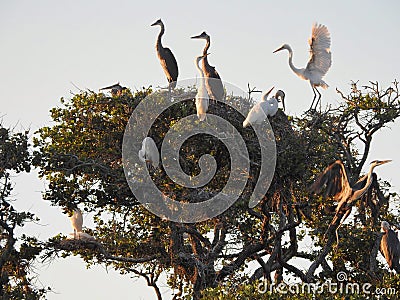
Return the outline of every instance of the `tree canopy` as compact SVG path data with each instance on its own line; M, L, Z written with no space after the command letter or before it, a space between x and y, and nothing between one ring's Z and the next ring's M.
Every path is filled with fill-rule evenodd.
M336 206L334 200L309 193L309 187L319 173L335 160L343 161L353 182L358 179L367 165L367 160L375 134L395 121L400 115L399 89L397 81L385 89L375 82L361 88L354 85L350 92L337 91L340 105L320 111L310 110L299 116L288 116L282 109L261 126L266 134L272 129L276 150L276 165L271 184L260 203L253 208L248 208L249 199L259 176L261 160L260 145L253 128L242 128L243 116L223 103L211 103L208 113L220 116L233 125L245 141L250 159L250 168L246 185L238 200L222 214L200 223L177 223L163 219L146 210L129 188L123 169L122 148L124 133L130 117L140 102L150 95L158 102L169 96L168 92L153 92L151 87L132 92L128 89L111 96L84 90L70 99L61 99L61 105L51 110L52 125L41 128L35 135L33 157L27 152L23 161L6 160L0 171L8 169L29 171L31 163L40 170L40 176L47 180L49 186L43 193L44 199L69 211L78 206L89 212L94 212L95 228L85 229L96 241L71 240L59 235L40 244L41 257L47 259L57 254L81 256L88 265L99 264L113 267L121 273L143 277L154 290L158 298L162 298L157 282L161 274L166 274L169 286L176 291L174 299L249 299L263 299L264 295L258 291L259 284L264 279L270 284L293 281L308 283L322 282L335 277L340 271L350 275L349 282L369 282L375 287L399 287L398 276L389 278L387 267L377 261L381 220L399 224L395 202L399 198L387 180L375 174L369 190L354 206L351 220L340 227L338 245L335 232L340 222L332 223ZM164 194L177 201L193 203L204 201L219 193L227 182L232 165L226 145L217 137L206 134L191 136L180 148L179 163L187 175L194 176L200 173L199 158L206 153L214 156L218 166L215 176L206 186L195 188L184 188L171 180L163 168L151 171L151 179ZM195 88L189 87L172 91L172 97L186 100L171 106L159 116L149 132L159 149L168 130L181 119L196 112L194 101ZM240 104L248 111L254 103L249 92L249 97L228 94L226 101ZM283 299L284 295L267 292L270 298ZM324 298L338 299L339 295L331 295L325 291ZM299 299L312 298L311 293L297 295ZM23 219L33 217L24 213ZM306 248L304 242L313 245ZM361 295L352 295L354 300ZM140 118L151 118L148 114Z

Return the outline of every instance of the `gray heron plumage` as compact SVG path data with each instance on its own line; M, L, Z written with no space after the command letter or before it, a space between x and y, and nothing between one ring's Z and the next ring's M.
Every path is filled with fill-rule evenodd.
M111 90L111 95L114 96L120 96L122 93L122 91L127 89L127 88L120 85L119 82L113 85L98 89L101 91L102 90Z
M390 269L396 271L399 275L400 271L400 266L399 262L400 254L400 243L397 235L391 228L389 223L384 220L381 224L382 231L384 231L380 244L380 250L382 254L385 258L387 262Z
M199 35L190 37L193 39L202 39L206 40L206 44L203 50L203 56L205 56L202 61L202 68L204 75L206 78L206 86L208 93L209 97L215 100L223 100L225 92L220 76L214 67L209 64L207 56L208 51L210 47L210 36L204 31Z
M156 42L156 49L158 58L166 76L169 84L169 90L176 88L176 83L178 76L178 65L174 55L170 49L166 47L163 47L161 39L165 31L164 25L161 19L160 19L150 25L153 26L159 25L161 29Z
M342 161L338 160L331 164L322 172L318 176L310 188L310 192L320 194L324 188L323 196L327 198L331 197L338 202L335 212L336 212L331 224L335 223L339 217L339 213L344 211L345 213L341 219L340 225L336 228L338 229L351 212L351 204L362 197L369 189L373 180L373 171L376 167L390 162L392 160L375 160L371 162L368 173L360 178L355 184L351 184L345 167Z

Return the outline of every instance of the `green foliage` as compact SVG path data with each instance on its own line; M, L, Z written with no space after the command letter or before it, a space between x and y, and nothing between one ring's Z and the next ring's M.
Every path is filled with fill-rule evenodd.
M15 236L15 228L24 226L25 223L38 220L31 212L17 212L12 205L11 193L14 188L10 179L12 174L25 171L29 173L31 166L31 157L29 151L27 132L21 133L13 133L11 130L0 125L0 295L1 299L41 299L48 292L42 288L37 288L32 284L33 278L31 270L32 263L38 256L42 249L36 238L23 235L19 238Z
M300 257L312 263L321 255L321 248L326 246L325 234L332 220L337 203L332 200L309 194L308 188L318 174L338 158L348 167L351 181L357 180L366 163L373 135L399 117L400 109L397 82L383 92L376 83L362 91L354 87L349 96L339 92L343 99L340 106L323 112L308 111L300 117L288 116L281 110L269 120L275 137L277 162L271 186L259 205L253 209L248 208L249 198L257 181L261 159L260 146L252 128L242 128L243 117L228 106L211 102L209 113L221 116L235 127L244 139L250 155L251 167L246 187L237 202L220 216L198 224L178 224L160 219L142 207L129 189L123 172L121 148L124 131L132 111L150 93L153 101L164 101L169 93L144 89L133 94L127 89L120 96L108 97L101 93L80 93L68 100L62 98L62 106L51 110L53 125L38 130L35 140L34 165L40 167L40 175L48 180L49 184L44 194L45 199L68 210L79 204L89 211L94 211L96 227L90 232L110 255L85 248L71 249L70 253L81 255L88 264L102 263L113 266L121 272L142 276L157 291L156 282L161 272L166 271L169 285L178 290L177 299L201 298L208 299L265 299L256 290L256 280L283 268L299 281L324 280L335 277L337 272L346 271L355 281L367 277L377 286L385 284L387 271L380 265L372 272L370 254L376 240L379 222L384 218L398 223L398 217L392 214L387 204L372 207L365 197L354 203L356 210L353 221L339 229L339 244L336 249L329 249L323 258L333 265L332 271L324 265L323 271L308 277L299 266L292 265L292 259ZM192 176L199 174L198 158L207 153L213 155L218 163L217 174L207 186L196 189L183 188L172 181L162 168L152 172L152 180L163 193L178 201L197 202L207 200L221 190L230 174L231 163L225 145L215 137L203 134L191 137L181 146L179 162L186 173ZM172 97L188 99L170 106L154 123L149 134L160 148L167 131L183 117L195 113L194 97L196 90L190 88L173 90ZM396 197L388 184L381 182L368 197ZM231 94L226 100L250 109L252 101ZM307 239L311 249L300 249L299 242ZM150 108L148 114L139 117L135 121L140 123L145 118L153 119ZM56 249L63 239L49 241ZM297 299L311 299L312 295L296 295ZM328 299L342 299L341 296L323 295ZM251 263L258 264L255 270L246 267ZM270 299L285 299L278 295L271 294ZM266 133L269 128L264 123L262 128Z

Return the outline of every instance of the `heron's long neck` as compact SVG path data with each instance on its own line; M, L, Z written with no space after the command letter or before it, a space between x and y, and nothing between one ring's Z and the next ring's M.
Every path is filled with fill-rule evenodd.
M162 44L161 39L165 31L164 26L165 25L161 25L161 29L157 39L156 46L157 49L159 49L163 47Z
M203 50L203 55L206 55L207 54L207 52L210 47L210 40L209 36L206 40L206 44ZM207 56L205 56L203 59L202 66L203 64L203 68L207 68L204 66L209 66L209 65L208 61ZM203 75L204 77L204 74Z
M295 73L299 76L302 76L303 75L303 71L302 70L295 67L293 63L293 53L292 49L288 49L289 55L289 65L290 67L293 71Z

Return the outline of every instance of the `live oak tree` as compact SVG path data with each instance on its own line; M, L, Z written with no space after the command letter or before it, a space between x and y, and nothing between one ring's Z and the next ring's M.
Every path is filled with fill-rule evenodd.
M259 174L261 158L257 137L251 128L242 129L243 116L230 107L219 103L212 103L208 112L220 116L234 125L245 141L250 155L250 170L247 185L234 205L217 217L196 224L183 224L161 219L145 209L130 190L124 175L121 150L125 127L131 114L137 106L153 90L144 88L132 94L128 89L120 95L109 97L102 93L82 92L69 99L61 99L61 106L51 110L52 126L40 128L35 139L34 164L40 168L40 175L49 182L43 198L68 210L80 205L87 211L94 212L96 226L88 232L96 238L96 242L69 241L58 235L44 244L46 258L59 253L79 255L90 265L101 264L114 267L122 273L142 276L155 291L158 298L162 298L157 282L162 272L166 274L169 286L177 291L173 299L233 299L240 294L245 299L262 298L256 287L260 280L277 283L287 278L296 278L304 282L313 282L335 277L338 272L345 271L355 281L367 278L376 286L384 286L388 271L377 260L380 221L385 220L398 225L398 218L393 212L393 202L398 196L390 188L390 183L376 175L368 193L354 204L352 220L339 229L339 242L337 246L335 232L339 223L330 224L335 212L336 204L333 200L310 194L308 188L318 173L335 160L341 159L349 170L352 180L357 179L366 165L374 135L397 119L400 114L398 83L394 82L390 87L383 89L376 82L360 89L354 84L349 94L338 91L340 105L321 111L309 111L300 116L288 116L281 110L269 119L275 136L277 161L272 184L261 201L253 210L248 207L249 199ZM213 179L206 186L192 189L182 187L173 182L162 168L152 173L152 180L163 193L178 201L195 202L207 200L221 191L229 176L231 164L228 151L220 140L207 134L192 136L180 148L180 164L187 174L193 176L199 174L198 159L204 154L212 154L217 161L218 169ZM165 133L180 119L195 112L194 98L195 90L190 87L173 91L172 97L188 99L170 107L156 120L149 133L160 149ZM252 100L230 94L228 101L238 101L249 110L252 104ZM313 246L307 248L299 246L306 237ZM301 266L293 262L296 257L309 262ZM399 286L396 276L390 285ZM160 92L159 97L168 97L168 93Z
M35 275L32 271L32 265L35 258L38 258L42 248L36 238L27 235L17 236L16 231L19 227L23 227L28 222L39 220L32 213L28 212L21 212L16 210L13 205L14 200L12 192L14 187L11 177L20 172L29 172L31 169L31 156L29 151L28 132L16 133L0 124L0 299L41 299L47 291L43 288L38 288L33 284Z

